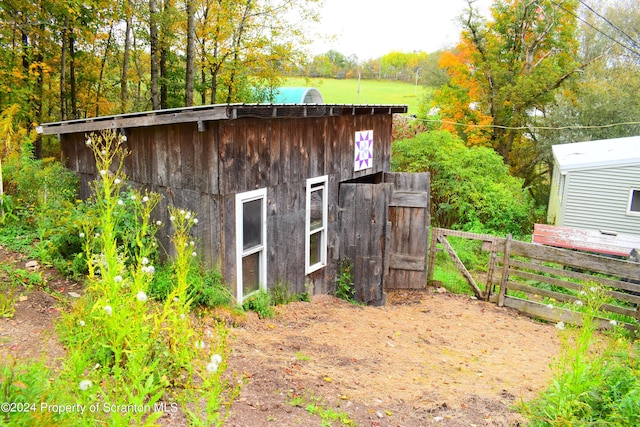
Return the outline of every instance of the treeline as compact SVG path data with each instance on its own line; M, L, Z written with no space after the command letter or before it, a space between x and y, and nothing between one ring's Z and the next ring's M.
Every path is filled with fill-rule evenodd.
M390 52L378 58L361 61L354 55L346 56L336 50L331 50L325 53L312 57L305 65L294 70L295 75L312 77L333 78L343 79L356 78L386 80L398 80L433 87L438 87L447 83L449 79L445 71L439 67L439 59L442 52L427 53L421 51L408 53L396 51Z
M0 0L0 111L14 104L21 106L17 118L26 126L48 121L74 119L108 114L252 99L268 96L269 88L277 86L285 72L303 60L303 47L308 38L305 28L309 22L318 21L318 0L61 0L57 1L35 0Z

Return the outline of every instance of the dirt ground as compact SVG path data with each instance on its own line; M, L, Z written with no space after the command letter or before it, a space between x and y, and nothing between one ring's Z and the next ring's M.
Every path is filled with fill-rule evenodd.
M310 303L300 302L278 307L276 317L264 320L252 315L231 330L229 371L248 378L239 397L232 405L227 426L300 426L341 425L338 420L324 425L322 416L309 410L313 405L325 411L324 419L329 423L329 414L345 414L357 426L518 426L526 423L513 407L520 401L530 399L546 387L551 378L550 364L559 350L557 333L553 325L541 323L488 303L432 289L421 291L397 291L388 293L388 306L379 308L358 306L327 296L315 296ZM45 357L48 364L55 367L64 356L64 349L57 340L54 324L66 301L82 293L81 286L45 269L47 293L41 288L22 289L13 318L0 319L0 357L25 359ZM23 269L27 260L0 247L0 263L11 263ZM181 420L168 414L160 421L167 426L180 425ZM8 280L7 274L0 270L0 281ZM214 321L205 317L205 323Z

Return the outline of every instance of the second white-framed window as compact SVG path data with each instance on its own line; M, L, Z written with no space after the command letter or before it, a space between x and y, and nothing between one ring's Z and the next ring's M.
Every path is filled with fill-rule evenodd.
M328 176L324 176L308 179L306 183L306 215L305 238L305 273L309 274L325 266L327 262L327 235L328 213Z
M266 213L267 189L260 189L236 195L236 230L237 300L241 304L244 298L261 289L266 290L267 272L266 250L267 246Z
M640 216L640 189L636 188L630 189L628 207L627 214L636 216Z

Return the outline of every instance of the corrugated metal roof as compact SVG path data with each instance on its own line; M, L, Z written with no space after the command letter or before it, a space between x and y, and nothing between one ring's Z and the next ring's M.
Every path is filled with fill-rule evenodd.
M559 167L562 174L566 174L569 171L602 168L635 164L640 164L640 136L591 141L556 145L552 146L554 160Z
M182 123L196 123L220 120L232 120L251 117L256 118L283 118L322 117L352 115L388 115L407 112L408 106L402 105L351 104L219 104L213 105L200 106L132 113L89 118L60 122L44 123L36 127L37 132L45 135L66 134L80 132L88 132L106 129L120 129Z

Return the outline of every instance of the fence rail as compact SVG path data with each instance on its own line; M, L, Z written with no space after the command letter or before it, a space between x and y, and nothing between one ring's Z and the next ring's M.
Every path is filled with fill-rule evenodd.
M579 307L584 299L584 292L595 284L605 288L606 302L600 307L604 317L599 320L601 328L611 327L609 319L618 317L626 328L635 329L640 318L640 264L630 261L514 240L509 236L505 238L489 235L437 228L433 228L429 255L428 282L432 282L435 263L435 255L438 250L443 250L449 255L477 298L495 302L500 306L512 307L530 316L554 322L580 323ZM482 249L488 253L487 275L483 290L456 253L447 237L455 237L482 241Z

